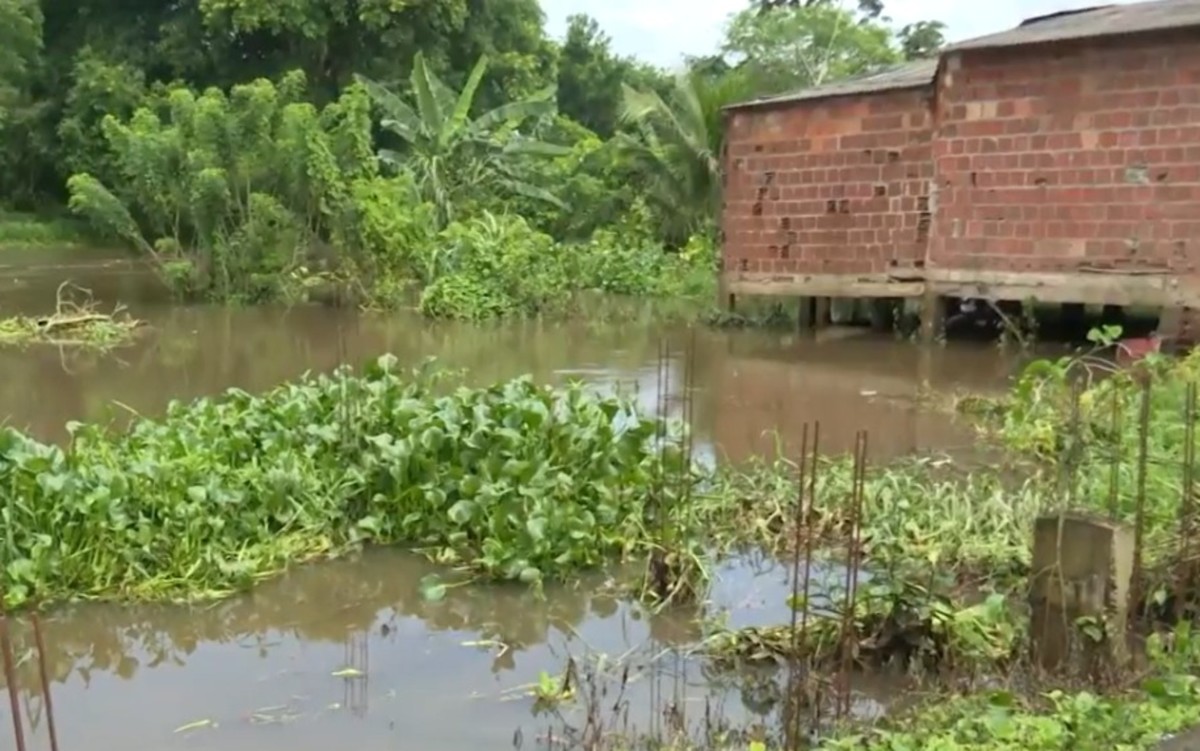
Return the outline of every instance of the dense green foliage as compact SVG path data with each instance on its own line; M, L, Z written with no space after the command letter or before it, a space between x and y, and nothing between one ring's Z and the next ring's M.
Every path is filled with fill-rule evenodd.
M1200 643L1189 624L1183 624L1167 635L1155 634L1148 639L1149 675L1135 691L1119 696L1103 696L1087 691L1051 691L1039 700L1026 700L1007 692L984 693L934 703L887 726L861 735L846 735L819 746L830 751L908 751L912 750L959 751L967 748L982 751L1057 751L1061 749L1150 749L1158 746L1166 735L1180 732L1200 721Z
M693 253L680 265L681 248L712 244L720 191L721 107L734 101L863 72L938 47L937 24L891 29L878 1L852 12L831 1L760 10L752 3L732 21L721 54L693 62L677 76L614 53L608 36L587 16L571 17L563 41L549 39L538 0L301 0L283 5L263 0L142 0L113 6L90 0L2 0L0 9L0 206L30 213L66 203L106 240L126 244L148 259L180 296L212 300L325 299L385 306L415 304L429 314L478 318L556 310L583 289L708 297L713 293L711 256Z
M204 595L245 584L297 560L337 552L364 542L404 542L425 549L431 557L496 577L529 581L597 564L606 557L646 545L650 487L679 460L679 451L655 449L660 423L638 415L626 399L596 395L579 386L550 390L523 378L488 388L441 390L437 371L397 372L393 359L384 357L358 377L346 372L303 379L257 396L234 390L219 399L173 404L161 420L138 420L127 433L112 434L99 426L74 424L69 448L41 444L10 428L0 434L0 483L3 487L2 581L9 605L65 597Z
M1152 353L1133 368L1114 368L1112 363L1091 353L1030 363L985 428L1012 454L1031 459L1044 485L1058 484L1060 503L1133 522L1142 507L1147 560L1176 554L1181 524L1191 524L1193 489L1189 489L1189 454L1195 452L1189 390L1200 383L1200 352L1177 359ZM1098 348L1108 347L1120 334L1119 326L1091 332Z

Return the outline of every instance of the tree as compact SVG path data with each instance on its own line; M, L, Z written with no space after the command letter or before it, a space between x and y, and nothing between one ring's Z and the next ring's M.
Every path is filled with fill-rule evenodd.
M830 4L832 0L757 0L757 8L759 12L764 13L780 8L804 8ZM858 9L863 16L870 19L878 18L884 11L883 0L858 0Z
M619 125L623 83L638 89L653 89L666 93L670 88L670 80L659 69L632 59L618 56L612 52L610 39L590 16L577 14L569 17L566 38L559 52L558 75L558 101L560 112L604 138L611 137Z
M37 0L0 0L0 126L3 125L6 110L18 97L21 91L27 86L32 68L41 50L42 44L42 20L41 10Z
M558 103L561 112L604 138L610 137L616 129L622 93L621 88L625 71L621 62L611 51L609 37L601 31L596 21L589 16L576 14L569 17L567 34L559 54L558 77Z
M42 117L42 109L31 94L31 85L40 60L43 18L37 0L0 0L0 137L7 146L0 154L0 202L12 202L19 197L27 201L32 191L29 178L37 173L36 164L30 163L46 146L38 143L37 133Z
M414 58L411 79L415 108L384 86L363 76L359 78L383 113L382 128L402 141L404 151L380 150L379 159L392 167L412 171L422 195L437 207L438 222L443 227L454 219L456 204L471 198L477 191L498 189L556 203L560 201L548 192L521 179L515 162L522 155L559 155L566 151L523 136L517 130L525 121L554 114L553 87L549 87L528 98L507 103L472 119L470 114L487 66L487 59L481 56L460 92L454 92L431 71L422 52Z
M720 149L722 138L722 108L726 105L747 98L753 82L743 72L736 72L720 77L711 77L695 72L678 74L671 96L664 98L655 92L624 87L623 119L636 127L635 135L623 134L618 135L618 146L638 171L647 199L658 214L667 242L676 247L683 244L693 233L707 229L716 215L720 200Z
M477 102L481 107L494 108L506 103L532 97L555 84L556 45L545 33L545 17L538 0L467 0L467 20L461 27L441 40L435 49L441 53L445 64L434 69L455 87L461 87L479 58L487 57L489 74L477 95ZM430 55L431 47L423 45L421 49Z
M853 13L832 2L821 1L778 8L767 14L748 9L736 14L727 31L724 51L744 63L759 81L763 93L774 93L819 85L828 81L870 72L899 60L899 54L892 44L892 35L886 27L866 19L857 19Z
M84 171L69 178L70 207L101 230L126 241L145 254L177 291L221 299L274 297L281 293L286 278L322 240L342 246L351 242L349 198L357 185L374 179L376 164L371 147L370 100L362 87L349 86L338 100L320 109L302 99L306 89L303 73L296 71L276 84L262 78L224 91L212 87L201 93L182 85L164 88L126 119L106 116L101 126L115 165L114 176L105 182Z
M946 27L944 23L937 21L920 21L905 26L899 31L898 36L905 59L912 60L936 57L945 44L944 32Z
M110 156L98 125L105 113L127 118L149 89L179 83L201 90L213 85L223 89L260 78L277 79L292 70L303 70L309 85L304 97L318 106L335 100L358 72L391 85L408 79L414 54L423 50L434 71L458 88L481 54L488 54L492 69L477 98L482 105L494 106L540 91L555 80L555 45L546 35L538 0L85 0L0 0L0 120L8 111L11 126L0 134L0 201L9 200L19 190L11 184L19 175L23 193L35 192L59 199L65 179L85 163L100 161Z

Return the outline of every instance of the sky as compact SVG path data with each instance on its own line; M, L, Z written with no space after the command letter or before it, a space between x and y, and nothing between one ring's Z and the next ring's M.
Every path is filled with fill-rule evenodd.
M749 0L541 0L551 35L561 39L565 32L566 18L574 13L588 13L612 39L615 52L670 68L679 65L685 55L710 54L718 47L727 18L747 5ZM940 20L946 24L949 41L957 41L1011 28L1026 18L1059 11L1108 4L1126 4L1131 0L885 0L885 11L897 27L918 20Z

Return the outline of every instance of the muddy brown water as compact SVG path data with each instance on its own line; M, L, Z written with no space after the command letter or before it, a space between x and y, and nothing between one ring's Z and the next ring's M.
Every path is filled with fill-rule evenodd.
M681 656L698 636L697 611L654 617L605 593L603 577L547 590L545 600L515 587L460 587L436 604L421 600L419 581L435 569L412 554L375 549L354 560L301 568L241 596L203 607L79 605L49 613L46 630L60 741L63 749L194 748L299 749L413 747L456 749L509 746L516 729L531 747L555 719L534 714L534 700L519 687L560 671L569 657L593 663L599 655L628 655L639 678L630 689L631 721L646 726L654 719L651 697L681 696L696 718L711 701L736 719L776 712L752 685L715 679L699 661ZM873 460L929 449L970 446L972 433L942 410L923 408L917 398L922 381L941 391L1001 389L1016 365L989 345L954 346L925 351L887 337L833 331L816 341L776 332L721 332L645 322L526 323L480 326L427 322L412 314L371 315L316 307L240 308L171 305L153 278L119 258L79 258L37 266L0 258L0 315L50 313L57 285L67 278L89 288L108 307L120 300L150 327L135 343L102 356L45 346L0 349L0 418L45 440L62 441L69 420L126 420L131 413L155 415L171 400L216 394L232 386L258 391L299 375L392 353L408 364L433 356L481 383L528 373L542 382L582 379L601 387L634 388L647 407L654 404L659 341L668 340L677 350L694 341L695 423L699 451L734 462L795 447L804 421L821 421L823 448L848 451L858 429L869 430ZM777 623L786 617L787 567L740 559L719 571L707 617L726 612L734 625ZM35 669L27 655L21 673L23 711L45 743ZM861 681L858 711L876 712L896 686L887 680ZM0 703L0 749L11 748L7 704ZM361 678L335 676L346 667L363 672ZM683 358L677 355L673 370L678 388Z

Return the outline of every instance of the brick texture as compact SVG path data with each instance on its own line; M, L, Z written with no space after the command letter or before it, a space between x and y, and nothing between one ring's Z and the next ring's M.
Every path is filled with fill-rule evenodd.
M1193 35L996 51L952 55L945 59L938 83L935 143L937 197L929 260L931 266L1012 271L1069 272L1081 268L1194 270L1193 252L1200 237L1200 49Z
M729 120L725 148L724 268L728 271L854 274L880 273L895 267L912 266L923 260L930 226L929 186L933 175L930 91L906 91L783 104L771 108L735 111Z
M735 110L729 123L725 157L724 268L728 271L858 274L909 266L986 271L1070 272L1082 269L1195 271L1200 252L1200 46L1193 31L947 54L934 84L926 91L907 90L796 102L771 108Z

